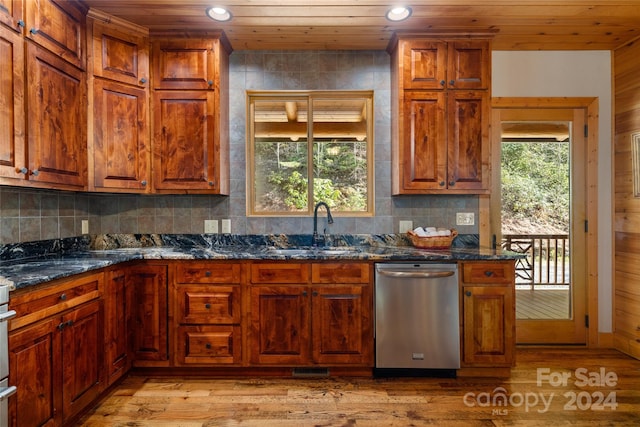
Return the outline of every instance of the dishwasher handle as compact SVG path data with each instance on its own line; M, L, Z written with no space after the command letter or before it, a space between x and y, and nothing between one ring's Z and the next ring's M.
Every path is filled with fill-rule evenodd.
M402 278L441 278L453 276L455 272L450 270L444 271L435 270L427 271L409 271L387 270L383 270L381 269L377 271L381 275L389 277Z

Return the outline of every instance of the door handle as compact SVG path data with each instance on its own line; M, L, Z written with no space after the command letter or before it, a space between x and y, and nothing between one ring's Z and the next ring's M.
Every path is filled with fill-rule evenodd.
M424 272L426 271L416 272L399 271L387 270L379 270L378 273L384 276L390 277L403 278L438 278L449 277L454 275L454 271L432 271Z
M17 315L17 314L15 310L11 310L4 313L0 314L0 322L4 322L9 320Z
M6 399L16 393L18 387L14 386L10 386L1 391L0 392L0 402L4 401Z

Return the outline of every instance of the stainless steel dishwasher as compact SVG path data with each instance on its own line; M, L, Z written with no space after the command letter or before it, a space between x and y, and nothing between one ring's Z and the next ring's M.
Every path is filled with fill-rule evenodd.
M380 375L388 374L409 373L419 374L417 370L424 370L436 376L438 372L451 377L460 366L460 339L459 316L458 275L456 264L408 263L384 263L375 265L375 321L376 373Z

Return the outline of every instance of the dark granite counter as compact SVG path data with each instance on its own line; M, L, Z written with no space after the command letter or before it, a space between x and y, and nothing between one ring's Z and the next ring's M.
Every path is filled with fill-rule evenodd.
M4 246L0 252L0 282L10 285L12 289L18 289L134 260L302 260L351 260L380 262L397 261L453 262L461 260L498 260L520 258L521 254L477 248L477 236L458 236L450 250L425 250L412 247L403 235L350 235L328 236L325 244L319 247L311 246L311 235L252 235L248 236L228 235L101 235L90 238L75 238L71 241L49 241L36 244Z

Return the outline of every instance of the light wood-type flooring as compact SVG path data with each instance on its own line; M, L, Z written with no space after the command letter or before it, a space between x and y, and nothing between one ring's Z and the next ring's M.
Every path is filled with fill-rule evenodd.
M230 378L215 379L128 377L76 425L85 426L161 426L184 427L219 426L426 426L640 426L640 362L614 350L590 350L570 348L518 348L517 361L509 379L465 378L410 378L388 379L354 378Z

